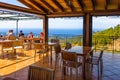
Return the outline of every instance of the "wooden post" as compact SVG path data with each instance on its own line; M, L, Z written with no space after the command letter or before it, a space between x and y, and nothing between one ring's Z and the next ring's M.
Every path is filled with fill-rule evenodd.
M86 13L84 16L84 20L83 27L84 25L83 30L83 46L86 46L91 47L92 45L92 15L91 17L90 13Z
M43 26L44 38L44 43L47 43L48 41L48 18L49 17L45 16L43 18Z
M92 15L91 17L90 13L85 13L84 17L83 26L83 53L87 55L85 57L84 55L83 62L83 79L86 80L86 68L85 63L87 56L88 51L91 49L92 45Z

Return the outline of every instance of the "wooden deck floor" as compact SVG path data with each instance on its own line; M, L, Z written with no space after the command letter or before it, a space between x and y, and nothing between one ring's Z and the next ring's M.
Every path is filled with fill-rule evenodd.
M36 62L33 56L34 52L33 50L28 50L30 51L26 51L26 55L30 54L32 56L27 57L25 56L21 57L23 59L18 59L23 61L17 61L17 59L11 60L12 59L7 59L7 58L3 60L1 58L0 61L0 65L1 67L4 63L4 65L11 61L13 62L11 64L13 65L10 65L3 67L0 68L0 80L1 80L6 77L12 77L17 79L18 80L27 80L28 72L28 66L31 65L39 65L45 67L55 68L54 65L55 65L54 54L53 57L53 61L51 65L49 61L47 60L49 59L45 59L44 61L44 65L41 58L40 60L37 56ZM102 80L120 80L120 54L104 53L103 59L104 63L104 67L103 72ZM74 74L71 76L69 75L65 76L65 79L63 79L61 72L61 66L59 65L56 66L55 74L55 80L82 80L81 69L79 69L80 71L78 71L79 73L77 77L76 79L76 76L75 71L74 69L72 73ZM94 69L91 75L87 76L87 79L85 80L98 80L97 77L97 67L94 66ZM13 63L15 64L12 64Z

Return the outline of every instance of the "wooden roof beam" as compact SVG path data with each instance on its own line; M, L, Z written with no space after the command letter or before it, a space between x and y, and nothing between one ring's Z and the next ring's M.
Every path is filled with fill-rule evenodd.
M82 11L84 11L84 4L82 0L78 0L80 7L81 5Z
M40 15L44 15L46 13L41 13L37 11L26 8L21 7L14 5L9 4L1 2L0 3L0 8L2 8L10 10L18 11L27 13Z
M66 4L71 10L71 11L75 11L74 7L72 3L72 1L70 5L67 1L68 0L64 0Z
M39 4L33 0L30 0L30 2L34 4L41 10L46 13L49 11L43 7Z
M34 9L32 10L36 9L38 11L45 13L45 12L33 3L32 0L24 0L26 3L27 4L31 5L29 8L33 7ZM23 2L23 4L24 4L24 3Z
M107 7L110 2L109 0L106 0L105 9L106 11L107 9Z
M26 6L31 9L37 10L37 9L33 7L24 0L17 0Z
M79 17L84 16L84 13L76 12L66 12L68 13L64 12L62 13L58 13L50 14L46 15L50 18L54 18L63 17Z
M63 12L65 11L63 7L55 0L52 0L57 7Z
M56 12L56 10L51 6L49 6L51 5L47 3L46 0L40 0L43 4L47 5L50 9L51 10L54 12Z
M120 10L108 10L104 11L105 10L101 11L97 11L91 12L91 15L96 16L117 16L118 15L119 16L120 14Z
M120 9L120 0L118 0L118 9Z
M95 0L92 0L93 11L95 11Z

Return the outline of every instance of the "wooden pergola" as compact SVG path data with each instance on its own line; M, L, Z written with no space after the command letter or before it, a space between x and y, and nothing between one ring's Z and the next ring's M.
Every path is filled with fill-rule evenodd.
M83 46L90 46L91 48L92 44L92 16L100 16L105 15L103 16L116 15L120 15L120 0L17 0L29 8L26 8L18 6L5 3L1 2L0 3L0 8L2 8L16 11L28 13L33 14L35 14L42 18L43 18L43 28L45 35L45 42L49 41L48 40L48 18L59 17L78 17L83 16Z
M20 2L28 7L29 8L26 8L9 4L0 2L0 8L2 8L17 11L33 14L35 14L42 18L43 18L43 28L45 35L45 42L48 42L48 18L61 17L78 17L82 16L83 18L83 46L88 48L88 50L85 50L85 54L87 52L92 45L92 16L108 16L112 15L117 16L115 15L120 15L120 0L17 0Z

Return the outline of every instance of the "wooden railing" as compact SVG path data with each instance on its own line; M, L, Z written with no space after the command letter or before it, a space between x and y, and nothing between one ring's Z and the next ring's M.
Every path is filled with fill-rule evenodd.
M101 49L101 47L106 46L106 51L108 52L117 53L118 52L119 54L120 50L120 36L92 36L92 42L93 48L94 46L96 51ZM82 46L83 42L83 36L79 35L52 35L54 36L49 36L49 40L54 39L59 39L61 44L62 44L63 47L67 41L68 42L72 43L72 46L78 45Z

